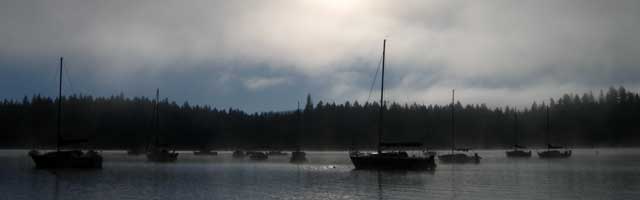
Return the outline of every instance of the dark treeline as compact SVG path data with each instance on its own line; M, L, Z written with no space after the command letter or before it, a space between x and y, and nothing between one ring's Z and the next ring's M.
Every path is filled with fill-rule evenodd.
M164 99L159 102L160 124L158 128L154 128L152 121L155 101L146 97L126 98L122 95L103 98L75 95L63 97L62 127L64 138L87 138L90 142L88 147L112 149L146 146L156 135L162 141L183 149L188 149L209 146L220 149L247 148L266 148L291 149L299 144L308 149L343 149L355 146L359 148L372 148L377 140L377 131L379 103L346 102L342 104L319 102L313 103L310 96L301 111L267 112L250 114L236 109L222 109L185 103L181 105ZM534 103L528 108L518 110L510 107L490 108L485 105L463 105L459 102L455 103L456 141L459 147L484 148L501 148L510 146L514 142L515 115L518 114L518 129L520 143L535 148L543 147L545 143L545 108L550 107L552 144L587 147L596 146L640 146L640 96L621 87L610 89L597 95L590 93L581 95L567 94L558 99L551 99L543 103ZM34 96L21 101L5 100L0 104L0 146L7 148L35 148L52 147L56 140L57 99L39 96ZM390 103L386 108L383 140L391 142L419 141L432 148L448 148L451 141L451 105L427 105Z

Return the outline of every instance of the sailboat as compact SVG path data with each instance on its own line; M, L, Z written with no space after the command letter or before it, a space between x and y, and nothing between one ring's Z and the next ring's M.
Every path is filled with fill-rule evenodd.
M300 125L298 124L297 138L297 142L298 144L295 151L292 152L290 159L290 163L303 163L307 162L306 154L305 152L301 150L300 141L300 134L301 130L300 129ZM296 113L298 120L299 123L302 122L301 112L300 109L300 105L298 101L298 108L296 112Z
M91 150L87 151L86 153L81 150L61 150L63 145L75 144L77 143L84 142L84 140L69 140L62 137L61 117L62 109L62 83L63 59L61 56L60 61L59 84L57 120L57 130L56 151L44 153L34 150L29 151L28 155L31 157L38 169L47 169L70 168L78 168L91 169L102 168L103 157L98 152Z
M401 150L395 151L383 152L382 148L392 147L407 148L421 146L419 143L383 143L382 140L384 108L385 110L384 101L384 82L385 62L386 40L383 40L382 70L380 103L377 152L373 153L364 153L360 152L356 153L350 152L349 155L352 162L356 169L387 170L432 170L436 168L435 160L435 156L409 156L407 152Z
M175 151L175 149L171 150L169 144L160 144L159 139L156 132L154 145L150 148L146 155L148 160L154 162L176 162L178 155ZM154 123L155 131L159 131L159 88L156 91L156 99L154 109Z
M571 156L572 152L572 151L566 149L562 151L558 150L564 148L561 146L553 146L550 142L550 115L549 106L547 106L546 111L546 139L547 147L546 151L538 152L538 156L541 158L567 158Z
M451 122L451 141L452 139L451 147L451 152L448 154L439 155L438 157L441 162L446 163L479 163L481 157L476 153L473 155L468 155L467 152L471 149L465 148L456 148L455 143L455 102L455 90L452 90L451 116L452 117Z
M525 147L518 144L518 117L517 113L515 114L514 115L514 142L513 149L509 151L506 152L507 157L518 157L527 158L531 157L531 151L524 151Z

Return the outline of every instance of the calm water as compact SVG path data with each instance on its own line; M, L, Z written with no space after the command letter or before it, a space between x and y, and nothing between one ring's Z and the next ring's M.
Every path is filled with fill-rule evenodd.
M92 171L60 171L52 172L33 169L33 164L24 151L0 151L0 199L291 199L640 199L640 149L600 149L597 156L595 149L575 150L571 158L564 160L540 160L536 156L529 159L507 159L502 151L477 151L484 158L480 164L453 165L439 164L435 172L386 172L354 171L346 152L312 152L307 155L311 162L303 165L288 164L288 156L272 157L266 162L239 161L232 159L228 152L212 157L197 157L185 152L180 155L178 163L168 164L148 163L144 156L130 157L121 152L104 152L104 169Z

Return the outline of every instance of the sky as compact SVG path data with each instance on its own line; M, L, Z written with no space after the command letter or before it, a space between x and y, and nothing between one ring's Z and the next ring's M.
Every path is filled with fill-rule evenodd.
M295 109L298 101L303 102L309 93L316 102L375 101L379 93L370 90L382 53L382 40L387 39L385 86L386 100L404 103L445 104L450 101L451 89L456 89L456 98L464 104L480 104L522 107L567 93L598 92L611 86L623 86L636 93L640 85L640 1L612 0L471 1L445 0L439 1L351 0L240 0L236 1L196 0L0 0L0 99L19 99L36 94L51 96L56 94L59 57L65 57L63 92L99 96L116 95L152 97L158 87L162 97L179 103L206 104L221 108L238 108L249 112L274 111Z

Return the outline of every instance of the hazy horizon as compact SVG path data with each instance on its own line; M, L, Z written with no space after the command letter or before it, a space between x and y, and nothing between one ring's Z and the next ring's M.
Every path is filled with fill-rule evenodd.
M463 107L467 105L482 105L486 106L490 109L506 109L504 108L515 109L521 111L529 110L534 103L538 106L547 105L552 98L556 104L566 93L572 98L577 95L579 98L583 98L583 94L587 94L591 93L597 102L600 95L605 95L612 88L618 91L622 87L626 90L632 93L636 91L629 90L623 86L618 87L612 86L611 87L604 89L582 93L566 92L561 95L547 98L540 101L532 101L528 104L524 103L516 106L510 104L498 105L488 104L483 102L477 103L468 103L456 97L455 102L460 103ZM248 114L256 113L275 112L281 112L296 111L299 102L300 109L304 109L307 100L306 97L296 102L295 107L282 109L273 109L265 108L265 110L247 110L240 107L222 107L211 104L203 103L194 103L188 100L182 101L178 101L170 99L167 97L160 97L161 102L166 100L169 103L174 103L182 107L186 102L190 107L198 106L203 107L207 106L213 109L224 110L232 109L242 111ZM331 101L327 101L323 99L316 99L312 94L308 94L311 98L314 108L321 100L324 105L329 104L343 105L348 102L352 105L357 102L361 107L368 103L380 105L379 96L370 96L369 101L347 100L341 102ZM129 96L121 92L120 93L102 96L96 96L89 94L78 93L68 94L63 94L63 97L67 97L74 96L78 97L83 96L90 96L93 98L106 98L117 97L121 95L126 99L145 98L149 100L154 100L156 96ZM451 106L451 96L449 96L449 102L438 103L416 102L402 102L385 100L385 106L395 103L402 106L406 105L435 106ZM57 96L48 96L40 94L34 94L32 95L25 95L18 98L0 99L18 102L22 101L26 97L28 101L37 96L53 99L54 100L58 98Z

